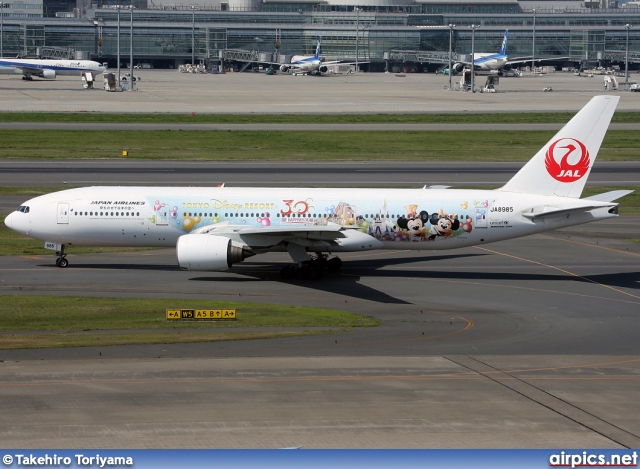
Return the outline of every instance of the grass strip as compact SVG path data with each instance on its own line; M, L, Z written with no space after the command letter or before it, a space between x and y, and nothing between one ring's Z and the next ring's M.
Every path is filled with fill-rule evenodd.
M235 328L306 327L323 327L342 328L378 326L379 322L372 318L324 308L273 304L247 303L211 300L124 298L112 298L64 296L56 297L42 296L2 295L0 299L0 331L94 331L98 330L111 331L115 330L198 329L215 330ZM166 309L236 309L238 319L234 321L169 321L165 319Z
M248 340L312 335L342 332L354 327L377 327L381 322L369 317L324 308L207 300L116 298L25 296L0 295L0 349L97 346L140 344L203 342L230 340ZM165 319L166 309L193 309L236 308L237 321L169 321ZM301 330L277 330L277 328L298 328ZM254 330L238 330L248 328Z
M483 161L492 162L529 160L556 132L550 131L505 131L488 133L484 131L353 131L337 132L315 131L290 132L286 131L116 131L94 130L90 131L58 130L0 130L3 151L0 157L7 159L21 159L27 155L31 159L110 159L115 166L126 149L130 158L141 160L218 161L464 161ZM632 131L608 131L599 154L599 161L637 161L640 144L640 133Z

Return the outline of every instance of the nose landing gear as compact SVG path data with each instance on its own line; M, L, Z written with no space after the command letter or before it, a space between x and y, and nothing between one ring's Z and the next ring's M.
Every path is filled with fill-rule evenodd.
M64 252L64 245L62 245L60 251L56 251L55 255L57 256L56 262L56 266L62 268L66 268L68 265L68 260L66 259L66 255Z

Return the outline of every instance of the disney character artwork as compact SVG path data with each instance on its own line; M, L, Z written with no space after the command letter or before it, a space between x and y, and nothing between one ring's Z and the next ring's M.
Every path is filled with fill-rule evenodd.
M438 213L434 213L431 217L429 221L432 226L429 230L429 235L428 240L432 241L439 237L445 238L451 236L454 232L460 228L460 222L457 214L446 214L441 208Z

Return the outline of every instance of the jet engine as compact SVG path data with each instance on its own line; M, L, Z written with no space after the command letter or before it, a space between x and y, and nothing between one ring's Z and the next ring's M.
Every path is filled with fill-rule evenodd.
M328 71L328 67L325 65L320 65L318 69L319 72L324 74L325 73Z
M46 79L54 79L56 78L56 74L55 70L45 69L43 70L42 71L42 77Z
M457 74L463 71L465 64L463 63L457 62L459 63L455 63L452 68L453 72L453 74Z
M180 237L177 242L177 253L178 263L181 269L185 270L208 271L225 270L229 268L234 264L256 254L246 245L235 242L226 237L206 234L188 234Z
M283 63L280 67L280 71L282 72L286 72L288 71L290 67L284 64Z

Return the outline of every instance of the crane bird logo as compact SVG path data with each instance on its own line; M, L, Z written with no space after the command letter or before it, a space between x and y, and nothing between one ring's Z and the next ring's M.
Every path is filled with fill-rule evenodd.
M585 176L589 170L590 162L589 152L584 144L576 139L568 138L562 138L552 143L549 147L546 153L545 165L548 172L552 177L558 181L565 183L575 182Z

